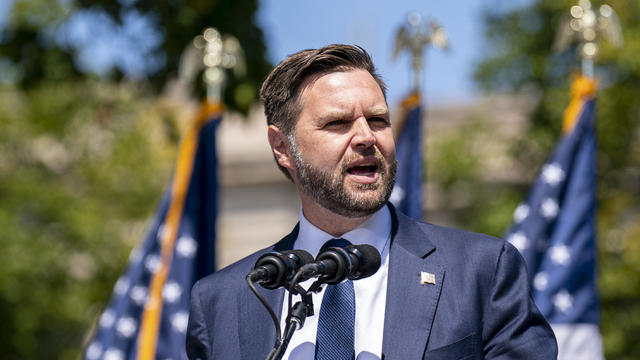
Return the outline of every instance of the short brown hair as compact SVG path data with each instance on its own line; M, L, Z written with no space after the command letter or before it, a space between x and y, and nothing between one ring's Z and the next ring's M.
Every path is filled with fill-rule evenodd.
M287 136L291 136L298 116L301 111L299 97L304 81L311 77L335 72L359 69L365 70L370 73L380 87L386 100L386 85L377 72L369 54L360 46L333 44L317 49L309 49L298 52L290 56L275 67L264 81L260 91L260 98L264 105L268 125L275 125ZM278 164L281 170L290 178L288 171Z

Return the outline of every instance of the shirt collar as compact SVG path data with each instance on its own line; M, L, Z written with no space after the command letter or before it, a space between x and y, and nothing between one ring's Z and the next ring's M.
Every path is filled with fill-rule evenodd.
M381 254L390 236L391 230L391 215L387 206L383 206L368 219L356 228L342 235L343 238L349 241L353 244L368 244L374 246ZM299 233L295 243L294 248L305 250L312 254L315 257L324 243L334 237L318 228L306 219L301 208L300 213Z

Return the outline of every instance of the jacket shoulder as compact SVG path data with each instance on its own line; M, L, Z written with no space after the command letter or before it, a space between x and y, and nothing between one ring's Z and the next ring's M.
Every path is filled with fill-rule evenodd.
M229 296L246 287L245 277L253 268L257 259L260 255L269 251L272 247L262 249L243 258L203 278L199 280L194 284L192 292L193 296L204 297L203 302L214 302L219 297Z
M430 243L435 249L435 252L455 255L459 256L463 253L470 253L478 255L482 254L485 256L491 254L499 255L506 248L513 248L511 250L516 250L513 246L504 240L490 235L447 227L416 220L408 217L398 212L398 218L399 226L412 227L420 230L408 232L413 235L411 241L421 241ZM406 230L399 233L407 234Z

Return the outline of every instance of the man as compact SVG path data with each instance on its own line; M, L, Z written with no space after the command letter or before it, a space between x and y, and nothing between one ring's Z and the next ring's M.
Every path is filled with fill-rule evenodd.
M415 221L398 212L387 202L394 184L396 166L395 149L385 95L385 85L376 73L368 54L362 48L343 45L331 45L320 49L302 51L281 62L265 80L261 92L268 123L268 139L278 166L297 187L302 205L299 223L292 232L272 247L262 250L198 282L193 289L187 340L189 358L226 359L261 359L267 356L277 336L267 312L246 286L244 279L262 253L296 248L306 250L315 256L325 242L333 238L343 238L355 244L366 243L376 247L381 254L382 266L372 277L341 284L313 296L315 316L308 317L304 326L294 334L283 359L323 359L326 330L338 343L347 337L347 358L374 359L556 359L557 348L553 333L530 298L526 270L516 249L504 241L482 235L449 229ZM349 311L329 310L332 296L322 296L348 283L356 314L339 325L329 325L326 313L341 314ZM263 291L266 300L281 317L282 325L286 314L285 290ZM350 329L344 334L335 335L343 328Z

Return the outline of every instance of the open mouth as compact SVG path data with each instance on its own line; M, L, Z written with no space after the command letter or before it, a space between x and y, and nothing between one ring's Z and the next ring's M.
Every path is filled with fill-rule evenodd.
M374 175L377 171L379 167L375 164L364 164L362 165L356 165L349 168L347 170L348 173L353 175L366 176L370 176Z

